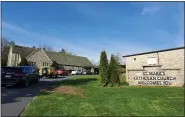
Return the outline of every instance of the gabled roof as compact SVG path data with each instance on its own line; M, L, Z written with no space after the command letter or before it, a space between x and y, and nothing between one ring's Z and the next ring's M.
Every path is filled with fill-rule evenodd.
M24 46L14 45L12 51L14 53L20 53L21 58L25 58L30 54L35 51L39 49L35 48L25 47Z
M62 53L51 51L44 51L46 54L50 59L50 60L55 61L60 64L66 65L77 66L89 67L93 67L92 63L87 59L89 58L79 56L69 55ZM27 47L16 45L14 45L12 49L12 52L15 53L20 53L21 58L25 58L30 56L37 52L37 51L41 49ZM5 52L6 54L4 55L8 56L10 46L9 48L9 46L5 46L3 54L3 56Z
M51 51L45 51L45 52L52 61L56 61L57 63L65 65L80 66L87 67L91 67L93 66L91 62L85 57L70 55L68 55L64 53L55 52Z
M27 56L25 57L27 58L31 56L40 50L42 49L36 49L36 50L32 52Z

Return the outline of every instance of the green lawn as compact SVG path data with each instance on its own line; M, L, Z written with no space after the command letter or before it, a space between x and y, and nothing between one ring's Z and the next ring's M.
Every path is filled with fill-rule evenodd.
M114 116L112 115L119 116L184 116L184 90L181 86L180 88L176 87L146 87L132 86L110 87L100 87L99 80L99 76L78 76L73 79L66 80L58 84L52 86L46 91L41 91L31 103L30 103L22 114L22 116ZM53 89L60 86L64 86L63 91L59 92L51 91ZM121 81L125 81L123 76Z

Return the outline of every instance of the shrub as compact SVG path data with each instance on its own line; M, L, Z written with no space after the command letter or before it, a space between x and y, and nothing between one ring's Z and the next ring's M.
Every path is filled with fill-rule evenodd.
M120 84L122 85L129 86L129 83L125 81Z
M110 82L112 84L119 84L120 82L119 75L119 71L117 62L114 56L112 54L111 57L109 68Z
M99 71L101 79L101 84L102 82L103 86L106 86L109 82L109 67L106 53L107 52L103 51L101 53L100 60Z
M28 62L27 62L26 58L23 58L19 64L19 66L29 66Z

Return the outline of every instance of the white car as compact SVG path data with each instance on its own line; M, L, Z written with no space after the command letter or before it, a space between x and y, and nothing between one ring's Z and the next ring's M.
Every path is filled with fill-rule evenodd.
M71 75L77 75L82 74L82 71L80 70L75 70L71 72Z
M85 75L87 74L85 70L82 74Z

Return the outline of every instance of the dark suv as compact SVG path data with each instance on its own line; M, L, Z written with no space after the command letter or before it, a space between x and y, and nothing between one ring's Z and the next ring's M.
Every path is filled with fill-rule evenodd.
M29 85L29 84L34 82L37 83L38 83L40 78L39 79L39 75L38 73L33 67L29 66L21 66L17 67L2 67L1 70L1 82L2 86L15 85L20 85L24 87L30 86Z

